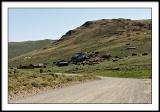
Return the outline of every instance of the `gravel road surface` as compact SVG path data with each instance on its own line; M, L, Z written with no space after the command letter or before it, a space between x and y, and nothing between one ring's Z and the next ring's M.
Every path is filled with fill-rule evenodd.
M39 94L28 97L22 98L14 101L10 101L10 103L151 103L151 79L140 79L122 78L118 78L102 77L102 79L100 80L91 81L73 85L66 87L61 88L48 91L46 91L46 93Z

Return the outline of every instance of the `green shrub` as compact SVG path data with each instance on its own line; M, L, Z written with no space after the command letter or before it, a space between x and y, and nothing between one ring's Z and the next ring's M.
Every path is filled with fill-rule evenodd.
M40 73L43 73L43 69L40 69Z

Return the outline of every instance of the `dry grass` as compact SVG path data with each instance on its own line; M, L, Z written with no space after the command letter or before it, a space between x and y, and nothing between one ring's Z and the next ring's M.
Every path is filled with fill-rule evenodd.
M34 93L35 90L39 91L44 89L45 88L55 88L60 87L69 83L76 82L78 82L90 80L97 79L95 76L91 75L83 75L79 76L77 75L73 76L61 75L57 75L53 73L41 73L41 74L35 71L31 71L19 70L16 71L16 74L13 73L13 70L9 70L9 87L8 85L9 95L11 97L16 96L20 94L26 94L32 92Z

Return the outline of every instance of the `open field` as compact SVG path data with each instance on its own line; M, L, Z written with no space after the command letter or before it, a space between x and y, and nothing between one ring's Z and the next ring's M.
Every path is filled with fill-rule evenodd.
M118 62L112 62L111 60L107 60L99 64L91 65L71 65L63 67L59 67L55 66L41 69L40 68L32 69L26 69L28 70L22 69L17 69L17 72L14 76L13 71L13 69L10 70L11 74L9 74L9 90L10 98L13 99L17 96L24 96L30 93L30 95L35 94L35 90L37 94L38 93L42 90L46 88L51 89L63 86L63 85L74 82L79 82L83 81L90 80L98 79L97 76L115 77L128 78L145 79L149 79L152 77L151 68L151 59L149 55L147 56L139 56L129 57L126 59L119 60ZM40 73L40 70L43 70L43 73Z
M68 66L60 67L56 66L45 68L42 69L45 71L50 70L51 72L56 73L67 73L84 74L91 74L96 76L99 75L104 76L115 77L138 78L151 78L151 56L149 55L147 56L131 56L120 60L116 62L112 62L112 60L104 60L106 61L99 63L101 64L89 65L73 65L73 64ZM29 71L39 72L39 69L32 69Z

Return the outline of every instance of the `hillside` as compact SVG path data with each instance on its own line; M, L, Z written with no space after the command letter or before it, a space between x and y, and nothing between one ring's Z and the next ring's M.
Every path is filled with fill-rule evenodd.
M151 20L135 20L125 19L119 18L121 19L104 19L92 21L87 21L82 25L76 28L69 31L65 34L58 40L54 42L50 43L50 40L46 40L47 42L38 41L38 42L11 43L10 42L9 55L10 55L9 64L8 74L9 84L8 88L9 92L9 99L13 99L20 96L21 97L38 93L42 91L46 92L47 88L57 88L73 83L77 83L92 80L99 79L99 77L120 77L123 81L118 82L117 85L114 85L117 81L110 82L110 80L105 81L110 83L109 88L110 89L112 84L114 91L121 82L124 89L126 85L124 82L126 79L133 78L139 78L144 80L152 78L152 36L152 27ZM80 52L82 52L88 55L89 59L77 64L71 63L67 64L67 66L56 66L53 62L61 60L69 60L74 54ZM32 66L43 65L39 63L44 63L46 66L43 68L39 68L39 66L34 68L26 69L26 67L21 65L30 64L31 68ZM131 85L127 87L133 88L137 86L137 82L131 83L128 81ZM138 93L136 91L142 92L144 87L141 87L137 89L136 88L134 93ZM110 56L110 58L103 58L100 56ZM102 86L107 84L103 83L99 89L103 90ZM99 61L91 61L91 59L99 59ZM96 91L94 83L93 87ZM140 81L140 84L145 85ZM128 93L128 88L126 93L123 94ZM117 94L117 90L115 93ZM150 95L151 93L147 94Z
M48 45L44 50L43 48L35 50L31 52L25 51L26 54L20 55L16 57L12 55L9 57L15 57L13 58L9 60L9 65L12 66L16 66L20 64L38 63L49 62L51 65L53 61L54 61L62 59L69 59L74 53L81 52L86 52L88 53L97 51L101 53L109 53L113 56L117 56L122 57L131 56L133 52L139 55L140 55L145 52L149 53L149 56L151 56L151 20L135 20L125 19L119 18L121 19L105 19L93 21L88 21L86 22L81 26L69 31L64 35L57 41L55 43ZM23 59L27 56L31 57L32 58L28 61ZM126 47L136 47L136 49L127 50ZM28 48L24 46L24 49L28 50ZM21 45L17 47L21 49ZM17 54L12 52L11 54Z
M9 42L9 59L13 58L20 55L30 52L37 49L42 48L51 43L55 41L47 39L46 39L45 40L31 41L17 42Z

